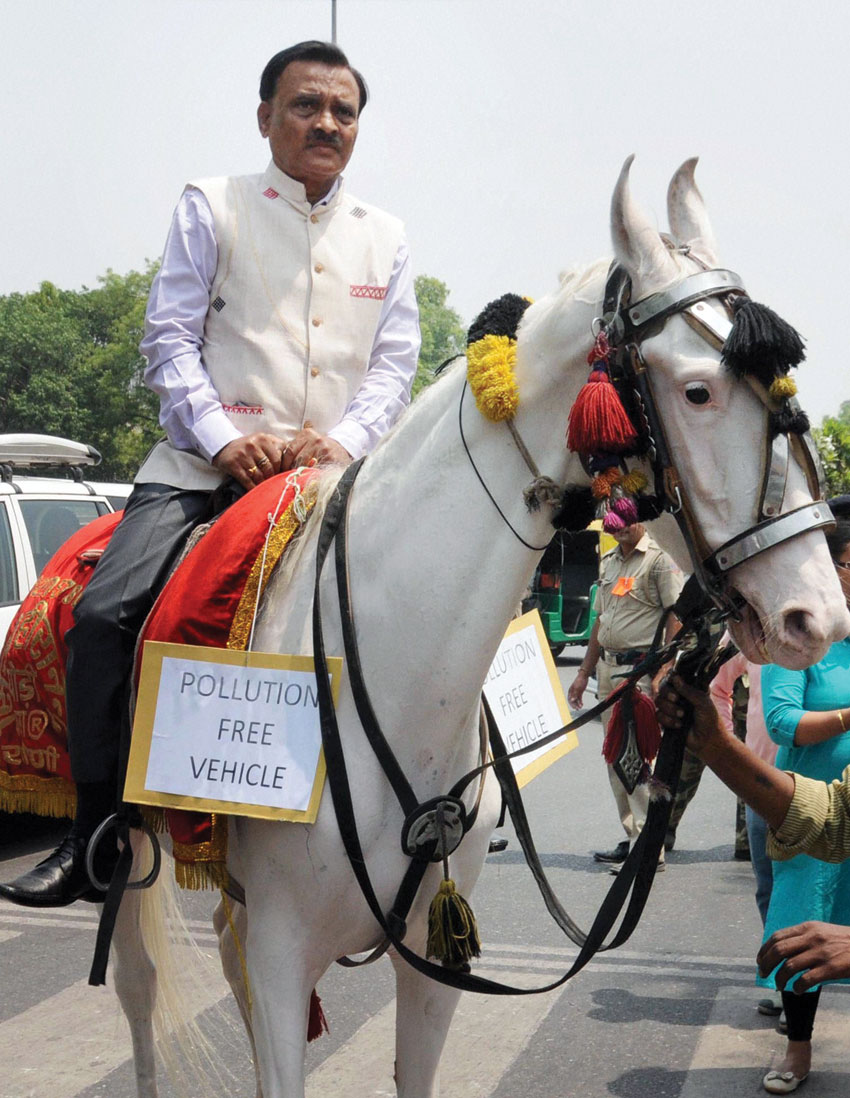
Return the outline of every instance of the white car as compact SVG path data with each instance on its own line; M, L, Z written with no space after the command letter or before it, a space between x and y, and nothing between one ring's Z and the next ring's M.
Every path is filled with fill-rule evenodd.
M69 537L98 516L120 509L133 486L84 481L84 470L100 463L100 455L91 447L62 438L33 434L0 434L0 647L4 642L8 628L22 600L32 587L48 560ZM58 470L63 475L49 477L28 475L40 468Z

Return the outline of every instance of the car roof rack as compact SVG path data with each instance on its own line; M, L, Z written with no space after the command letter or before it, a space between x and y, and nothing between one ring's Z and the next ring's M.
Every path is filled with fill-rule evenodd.
M66 469L74 481L83 483L83 466L98 466L101 461L101 454L92 446L56 436L28 433L0 435L0 480L14 485L14 474L17 470L49 467Z

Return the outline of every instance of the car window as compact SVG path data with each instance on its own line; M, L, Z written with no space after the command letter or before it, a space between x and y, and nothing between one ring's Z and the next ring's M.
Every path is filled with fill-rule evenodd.
M32 548L36 572L40 575L48 560L71 535L106 511L105 505L93 499L70 498L54 500L19 499L19 504Z
M9 518L5 506L0 505L0 605L13 605L19 601L19 593L17 573Z

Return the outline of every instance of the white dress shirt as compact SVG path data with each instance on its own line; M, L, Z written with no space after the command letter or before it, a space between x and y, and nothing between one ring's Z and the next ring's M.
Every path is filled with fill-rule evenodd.
M160 397L160 423L175 448L200 452L208 461L241 433L228 418L202 361L204 329L218 257L213 216L204 194L195 188L186 188L175 210L159 270L152 284L145 320L145 333L139 349L148 361L144 381ZM406 240L402 239L394 262L365 377L339 424L327 433L356 459L371 450L408 403L421 343L412 269ZM339 180L321 202L327 202L339 187Z

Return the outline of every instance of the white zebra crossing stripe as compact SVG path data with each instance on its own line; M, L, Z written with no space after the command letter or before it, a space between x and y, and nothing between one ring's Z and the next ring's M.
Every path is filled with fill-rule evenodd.
M762 1094L761 1081L766 1071L775 1066L784 1054L786 1038L776 1031L776 1019L759 1016L754 1006L762 990L755 987L724 986L718 989L707 1024L703 1027L679 1098L716 1098L720 1095L751 1095ZM820 998L813 1037L813 1064L811 1085L817 1079L817 1098L847 1098L847 1052L850 1029L850 1004L846 995L832 994L827 987Z
M508 996L462 995L454 1016L441 1063L441 1093L482 1097L491 1094L558 1000L559 992L519 998ZM306 1098L326 1098L331 1094L344 1094L348 1098L373 1098L394 1095L393 1070L395 1030L395 1003L391 1002L363 1025L349 1040L307 1076ZM512 978L520 987L534 985L535 975L513 969ZM505 978L506 972L496 973L483 966L475 972L490 978Z
M19 936L21 932L20 931L0 929L0 943L11 940Z
M84 979L0 1024L0 1098L72 1098L132 1057L129 1030L113 990L107 987L93 988ZM230 993L222 976L206 985L193 1004L198 1014Z

